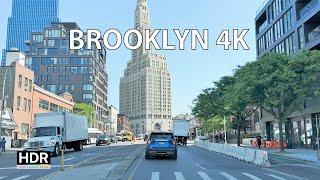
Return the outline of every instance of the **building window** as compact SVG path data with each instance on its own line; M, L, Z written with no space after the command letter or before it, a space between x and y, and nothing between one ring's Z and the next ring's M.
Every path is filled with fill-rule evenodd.
M49 110L49 102L45 100L41 99L40 98L39 104L39 108L45 110Z
M92 96L93 98L92 94L83 94L83 99L86 100L92 100Z
M32 90L32 87L33 83L31 79L30 78L28 88L29 92L33 91Z
M19 95L17 98L17 110L20 110L21 98Z
M51 80L51 76L49 75L47 75L47 81L50 82Z
M75 85L73 84L70 85L70 90L73 91L75 90Z
M26 112L27 110L27 100L28 99L24 98L23 103L23 111Z
M25 90L27 90L28 86L28 80L29 82L28 78L25 78L25 82L24 87L25 85Z
M59 82L63 82L64 80L64 76L63 75L59 75Z
M52 67L50 66L47 67L47 72L50 73L52 73Z
M50 103L50 111L55 112L59 111L58 110L58 105L54 104L55 103Z
M92 91L93 89L93 85L91 84L86 84L84 85L83 86L83 90Z
M22 86L22 75L19 75L18 80L18 87L21 88Z
M55 46L55 40L49 39L47 42L47 46L51 47Z
M28 100L28 112L32 111L31 110L31 100Z
M21 123L21 133L26 134L30 133L29 132L29 124L23 123Z

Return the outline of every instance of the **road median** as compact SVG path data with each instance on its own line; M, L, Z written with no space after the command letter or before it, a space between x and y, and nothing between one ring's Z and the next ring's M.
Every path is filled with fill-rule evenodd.
M269 161L268 152L266 151L255 149L241 147L233 146L225 144L221 144L209 142L206 140L199 140L201 141L196 141L194 142L194 146L209 150L210 151L214 152L242 161L253 164L259 167L270 167L271 165Z
M134 151L124 158L124 160L120 162L117 166L112 169L107 176L106 179L111 180L118 180L122 179L127 172L127 171L131 166L132 164L143 151L145 148L145 146L143 145L138 145L139 147Z

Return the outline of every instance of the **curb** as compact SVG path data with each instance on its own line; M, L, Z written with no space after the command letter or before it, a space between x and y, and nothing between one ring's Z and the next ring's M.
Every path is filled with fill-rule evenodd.
M127 172L129 168L130 168L133 163L139 156L143 151L146 148L141 147L141 150L140 148L136 150L131 153L126 157L114 168L106 175L106 179L111 180L121 180Z

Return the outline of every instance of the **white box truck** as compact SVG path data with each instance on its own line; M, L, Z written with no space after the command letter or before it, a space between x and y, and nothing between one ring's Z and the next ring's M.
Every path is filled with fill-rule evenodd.
M70 149L72 148L76 151L81 151L85 142L88 138L88 126L86 117L70 113L64 112L52 112L50 113L40 113L35 115L35 124L32 133L32 137L28 139L24 146L26 150L40 150L53 152L52 153L53 156L59 156L62 148Z
M189 135L189 121L187 120L174 120L173 123L173 134L175 137L178 144L181 144L186 145L186 142Z

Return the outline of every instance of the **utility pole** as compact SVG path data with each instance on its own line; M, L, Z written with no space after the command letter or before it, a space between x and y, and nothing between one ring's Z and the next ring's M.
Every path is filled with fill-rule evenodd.
M319 161L320 159L320 148L319 133L319 121L318 123L319 119L318 114L316 114L316 126L317 134L316 132L317 138L316 137L317 141L317 157Z

